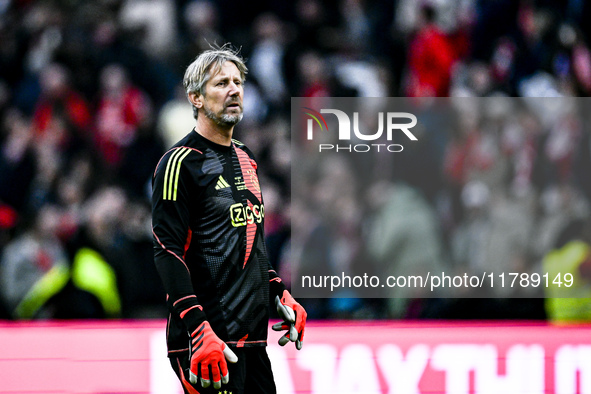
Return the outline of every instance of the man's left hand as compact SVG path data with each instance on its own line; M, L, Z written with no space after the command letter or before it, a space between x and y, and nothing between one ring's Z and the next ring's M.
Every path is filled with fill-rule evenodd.
M272 326L273 331L278 331L289 330L284 336L279 339L279 345L283 346L290 341L295 342L296 349L300 350L302 346L302 342L304 337L304 333L307 314L304 308L297 302L293 298L287 290L284 290L281 298L277 295L275 301L278 313L283 322L277 323Z

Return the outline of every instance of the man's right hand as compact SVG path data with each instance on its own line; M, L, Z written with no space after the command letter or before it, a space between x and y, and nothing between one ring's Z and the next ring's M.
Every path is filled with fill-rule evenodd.
M213 387L217 389L221 388L222 383L226 384L229 380L229 375L226 360L232 363L236 363L238 359L234 352L216 335L207 321L203 321L196 330L191 333L191 347L190 382L196 385L199 374L202 387L206 388L211 385L211 380L213 380Z

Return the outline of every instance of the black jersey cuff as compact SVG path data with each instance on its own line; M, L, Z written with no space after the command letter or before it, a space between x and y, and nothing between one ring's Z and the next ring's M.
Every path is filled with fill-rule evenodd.
M270 298L273 305L274 305L274 301L276 296L280 297L281 299L283 292L283 291L287 289L285 285L282 280L278 277L271 279L269 284Z

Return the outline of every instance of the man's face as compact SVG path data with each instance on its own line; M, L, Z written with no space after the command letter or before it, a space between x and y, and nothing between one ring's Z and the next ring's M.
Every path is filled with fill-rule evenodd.
M219 73L211 77L205 86L205 93L202 97L205 116L211 119L221 126L232 126L238 123L243 117L243 109L242 105L243 97L243 86L241 76L239 70L233 62L227 61L223 65Z

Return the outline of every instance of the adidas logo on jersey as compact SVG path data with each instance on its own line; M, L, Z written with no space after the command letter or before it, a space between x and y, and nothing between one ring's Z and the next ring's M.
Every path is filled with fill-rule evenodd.
M223 176L220 175L216 184L215 189L218 190L230 187L230 186L223 177Z

